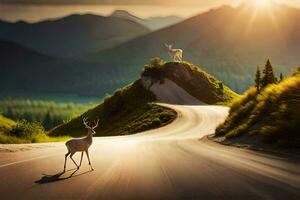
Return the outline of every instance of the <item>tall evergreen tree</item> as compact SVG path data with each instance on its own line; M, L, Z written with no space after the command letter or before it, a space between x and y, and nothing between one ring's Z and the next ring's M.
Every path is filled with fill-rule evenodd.
M274 74L272 65L271 64L270 60L268 60L263 71L263 76L261 80L261 88L265 87L270 84L276 83L276 79L277 80Z
M53 124L52 118L49 111L48 111L45 117L44 118L42 123L45 129L46 130L50 130L52 128Z
M257 89L257 91L260 91L261 77L261 73L258 65L257 68L257 69L255 77L255 86Z
M283 75L284 74L280 73L280 83L283 79Z

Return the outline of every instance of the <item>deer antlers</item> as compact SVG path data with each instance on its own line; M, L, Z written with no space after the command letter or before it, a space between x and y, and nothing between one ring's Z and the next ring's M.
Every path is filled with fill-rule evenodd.
M99 123L99 119L97 117L97 120L94 120L94 127L93 125L92 129L96 129L94 128L98 127Z
M92 126L89 126L87 121L88 117L84 117L83 120L83 124L84 124L86 128L91 129L96 129L94 128L98 127L99 123L99 119L97 117L97 120L94 120L94 126L90 127Z

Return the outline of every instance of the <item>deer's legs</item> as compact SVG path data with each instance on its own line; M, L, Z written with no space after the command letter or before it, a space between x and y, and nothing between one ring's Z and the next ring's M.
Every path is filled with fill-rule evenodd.
M94 170L92 166L90 161L89 154L88 150L85 151L89 162L89 164L91 168L91 170Z
M73 158L74 153L71 153L70 157L74 164L76 165L77 169L79 169L79 167Z
M66 155L65 153L65 157L64 168L64 173L66 169L66 163L68 155L70 155L70 153L69 151Z
M84 152L81 152L81 158L79 166L80 167L82 163L83 155Z
M173 56L173 61L176 62L176 55Z

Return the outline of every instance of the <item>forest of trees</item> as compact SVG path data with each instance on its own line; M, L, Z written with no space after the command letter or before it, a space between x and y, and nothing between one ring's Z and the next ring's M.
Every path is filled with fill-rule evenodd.
M9 118L16 120L21 120L25 119L29 122L40 122L44 127L46 131L64 122L65 121L69 120L75 116L80 114L85 111L89 107L93 105L80 104L68 103L57 103L49 101L32 100L16 99L2 99L0 102L0 113Z

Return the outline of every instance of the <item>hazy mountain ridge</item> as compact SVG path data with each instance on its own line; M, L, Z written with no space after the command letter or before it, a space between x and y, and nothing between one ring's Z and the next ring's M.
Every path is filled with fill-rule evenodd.
M148 33L150 31L140 24L130 20L112 17L106 17L88 14L82 15L74 15L76 14L54 20L48 20L36 23L32 23L20 22L12 23L0 21L0 38L6 40L12 41L45 54L61 57L75 57L97 51L114 46L141 35Z
M0 77L1 90L0 92L1 96L18 96L25 93L29 95L40 94L59 94L64 95L68 94L88 96L103 96L107 93L111 93L111 92L134 79L134 75L131 75L127 68L107 66L100 66L96 63L86 62L68 59L60 59L47 56L12 42L0 40L0 66L1 70Z
M6 62L20 63L24 63L36 61L36 62L41 61L42 61L46 62L51 60L52 58L46 55L44 55L38 52L27 48L15 43L3 40L0 39L0 57L1 61Z
M165 16L157 17L141 18L134 15L125 10L116 10L110 15L113 17L117 17L122 18L129 19L138 23L148 28L153 31L161 29L175 24L178 23L184 19L178 16L172 15L174 16Z

